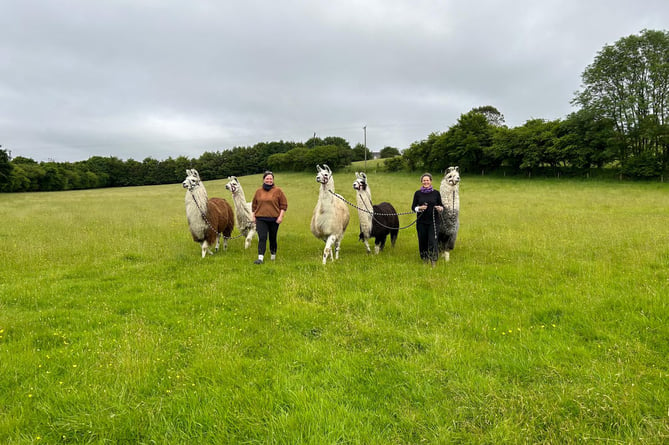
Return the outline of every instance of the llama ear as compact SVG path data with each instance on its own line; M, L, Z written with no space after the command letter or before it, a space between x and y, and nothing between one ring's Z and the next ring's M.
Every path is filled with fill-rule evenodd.
M330 174L331 172L331 170L327 164L323 164L325 170L326 169Z
M459 166L455 166L457 167L454 167L454 170L459 173Z

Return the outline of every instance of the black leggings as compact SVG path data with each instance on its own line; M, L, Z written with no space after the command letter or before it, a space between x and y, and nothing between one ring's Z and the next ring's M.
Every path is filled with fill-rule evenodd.
M271 221L256 219L256 228L259 240L258 247L258 255L265 255L267 240L269 235L270 254L276 254L277 250L277 235L279 224L275 221Z
M419 252L422 260L429 260L436 261L438 258L438 245L437 240L435 237L435 228L434 224L416 224L416 226L419 244Z

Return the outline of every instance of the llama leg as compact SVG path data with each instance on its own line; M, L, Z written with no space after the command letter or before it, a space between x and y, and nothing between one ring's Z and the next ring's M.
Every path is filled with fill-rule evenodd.
M221 235L219 232L216 237L215 251L218 252L220 245L220 241Z
M334 240L334 235L330 235L327 239L323 253L323 259L322 261L324 265L326 264L328 256L330 256L332 260L333 259L332 250L332 248Z
M371 251L368 240L367 238L364 238L363 241L366 248L366 250L368 254L372 252Z
M252 228L250 228L245 240L245 249L248 249L251 245L253 238L255 234L255 230Z
M387 235L384 235L384 236L379 239L380 238L376 238L375 249L375 253L378 254L384 249Z
M339 256L340 248L341 238L337 238L335 242L335 259L339 260Z
M449 261L449 256L450 258L449 252L448 250L444 250L443 255L444 261Z
M213 254L209 248L209 245L207 241L206 240L201 243L202 258L206 258L205 257L208 252L210 255L214 255Z

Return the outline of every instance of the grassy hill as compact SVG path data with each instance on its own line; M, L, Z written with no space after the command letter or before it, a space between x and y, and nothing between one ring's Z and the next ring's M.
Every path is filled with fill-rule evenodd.
M321 265L322 243L309 232L309 220L319 192L314 174L276 174L276 182L288 195L289 209L279 232L278 260L254 266L256 244L244 251L242 239L232 240L228 250L203 259L188 231L181 185L25 194L0 196L0 443L255 443L259 444L570 443L667 443L669 439L669 266L669 194L666 184L503 179L464 176L461 186L461 230L451 261L431 270L419 260L414 226L401 232L396 246L377 256L367 255L357 236L357 214L354 208L338 262ZM420 175L377 173L367 167L374 201L391 201L399 212L408 211ZM335 173L337 191L354 203L353 173ZM230 197L222 181L204 181L210 196ZM257 175L239 178L249 199L262 180ZM413 222L409 215L399 218L403 226Z

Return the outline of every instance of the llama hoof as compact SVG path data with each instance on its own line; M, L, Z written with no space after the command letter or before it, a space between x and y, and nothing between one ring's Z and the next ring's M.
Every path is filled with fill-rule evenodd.
M263 264L263 260L259 259L256 259L254 262L254 264Z

